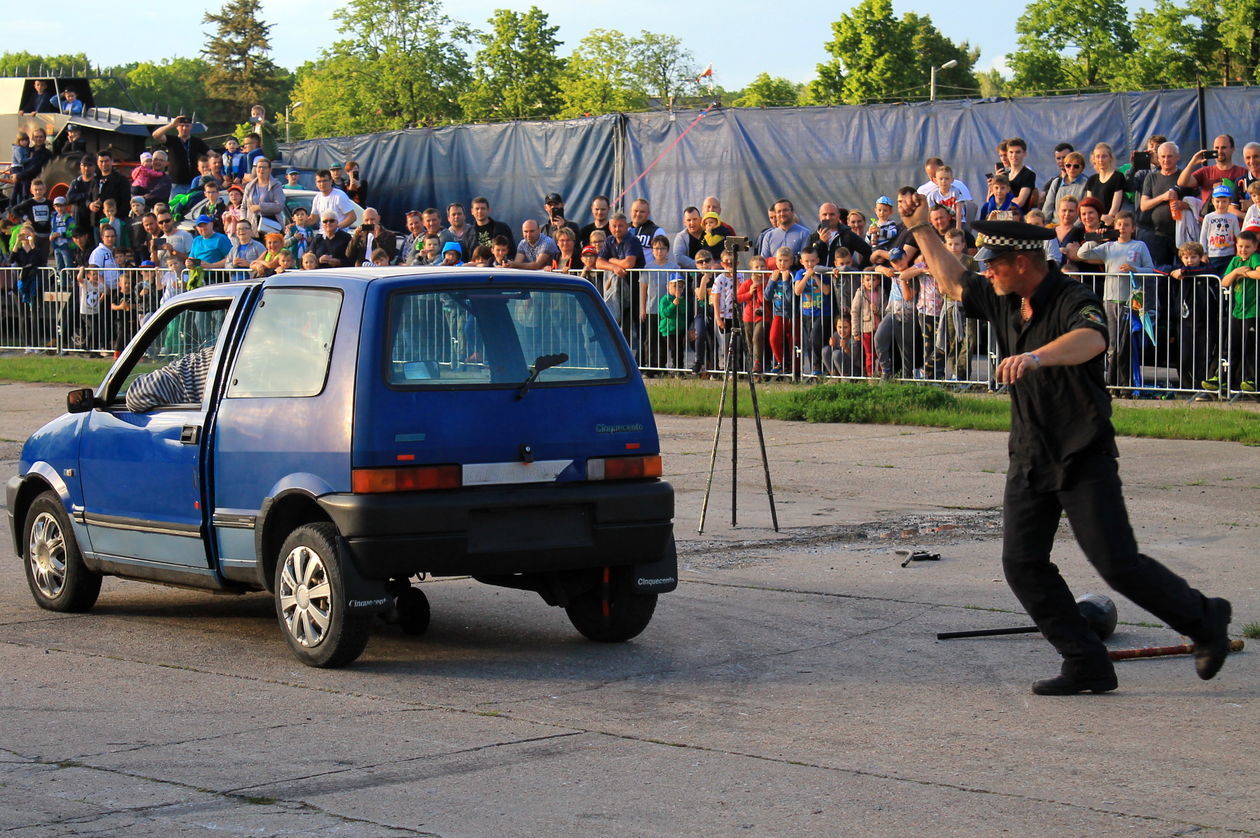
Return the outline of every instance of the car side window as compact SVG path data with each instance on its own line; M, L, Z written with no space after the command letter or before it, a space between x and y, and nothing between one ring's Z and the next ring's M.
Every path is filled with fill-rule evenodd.
M228 398L297 397L318 395L324 387L342 298L339 291L328 289L277 288L266 289L250 321L226 394Z
M230 304L226 301L217 301L211 304L180 308L169 312L158 311L160 321L153 330L147 332L149 339L132 353L133 363L115 390L114 401L124 402L136 379L168 367L179 360L211 348L211 358ZM177 403L192 403L200 401L200 396L193 400L190 396Z

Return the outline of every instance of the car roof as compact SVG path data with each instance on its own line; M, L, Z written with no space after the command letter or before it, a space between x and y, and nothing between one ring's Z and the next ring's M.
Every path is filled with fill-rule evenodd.
M455 284L482 284L496 281L505 284L553 285L559 287L594 287L585 280L567 275L544 271L487 268L391 266L387 267L333 268L302 271L287 271L282 275L275 275L261 281L270 286L300 285L307 286L312 284L343 287L353 284L381 283L387 286L416 284L448 286Z

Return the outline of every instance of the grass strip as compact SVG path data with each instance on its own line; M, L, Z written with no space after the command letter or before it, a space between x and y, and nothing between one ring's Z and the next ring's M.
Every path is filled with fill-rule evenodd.
M956 393L928 385L896 383L840 382L809 386L769 381L757 387L763 417L796 421L910 425L973 430L1009 430L1009 400L1005 395ZM1248 406L1153 402L1148 405L1113 404L1113 422L1119 435L1166 439L1233 441L1251 445L1260 444L1260 414ZM654 379L646 382L654 411L661 414L716 416L722 382L678 379ZM751 404L746 383L740 382L739 415L751 416Z

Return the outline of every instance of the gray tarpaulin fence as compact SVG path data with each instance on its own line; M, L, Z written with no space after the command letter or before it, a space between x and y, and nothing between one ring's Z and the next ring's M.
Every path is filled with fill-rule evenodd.
M1095 142L1109 142L1122 161L1152 133L1165 134L1183 147L1183 160L1199 147L1199 109L1195 90L1179 90L1014 99L814 108L754 109L723 108L711 110L671 149L662 154L699 115L699 111L617 114L567 121L465 125L303 141L282 146L288 163L306 169L325 167L335 160L358 159L370 189L369 203L379 208L390 226L400 230L404 211L487 196L494 216L516 227L526 217L542 218L542 195L555 190L566 197L571 217L584 224L590 201L597 194L615 195L661 155L653 169L628 192L625 202L640 196L651 200L654 220L671 232L678 231L682 209L710 194L721 196L725 216L741 232L764 228L766 206L779 196L792 199L808 222L825 199L870 211L876 197L923 181L922 161L928 156L942 156L982 201L984 173L992 170L995 146L1004 137L1021 136L1029 142L1029 163L1042 183L1054 172L1053 145L1065 140L1087 154ZM1260 138L1260 87L1208 88L1204 108L1208 137L1231 133L1239 146Z

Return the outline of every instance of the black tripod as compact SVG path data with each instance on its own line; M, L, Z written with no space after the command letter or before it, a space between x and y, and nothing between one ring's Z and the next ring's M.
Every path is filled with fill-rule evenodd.
M750 356L741 318L737 316L731 320L725 354L723 382L711 455L709 475L699 519L698 532L703 532L715 472L717 455L728 389L731 393L731 527L737 526L738 446L738 369L750 370L747 377L773 527L775 532L779 531L757 394L755 376L751 371ZM747 240L729 236L725 242L726 249L733 257L732 273L738 278L739 253L748 248ZM716 315L721 316L719 299Z

